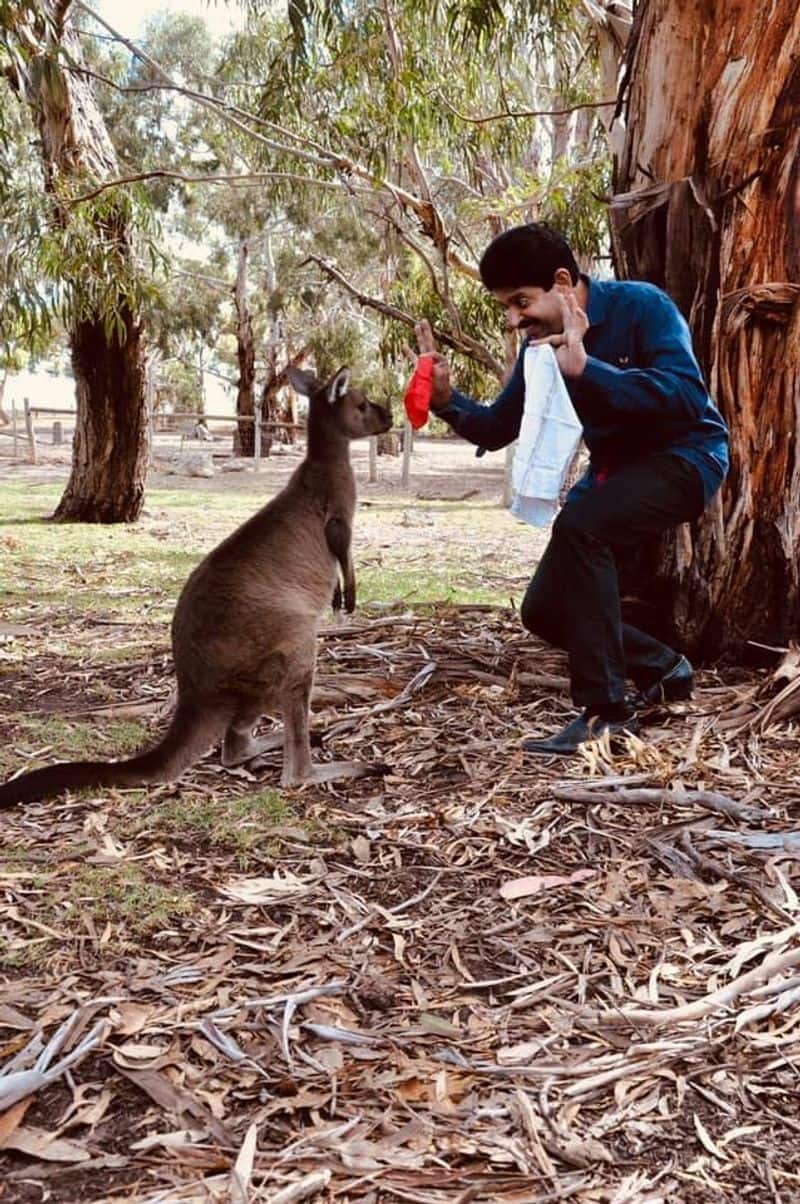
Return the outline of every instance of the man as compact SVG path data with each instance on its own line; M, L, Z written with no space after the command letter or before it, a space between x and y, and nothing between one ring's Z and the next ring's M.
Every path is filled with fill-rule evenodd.
M526 751L552 756L575 753L584 741L637 728L636 706L690 697L694 671L684 656L622 620L615 556L646 538L698 517L720 486L728 469L727 428L705 389L686 323L672 301L657 287L641 282L605 282L580 274L573 254L561 235L536 223L507 230L492 242L480 260L481 279L505 309L509 327L525 332L525 343L552 345L590 452L590 468L572 490L553 525L550 541L520 607L523 624L534 634L568 651L572 697L582 713L552 738L524 740ZM427 321L415 327L420 352L434 355L432 409L460 435L483 448L495 451L513 441L519 432L524 406L524 344L510 379L494 403L485 407L451 388L447 361L437 353ZM631 678L639 692L634 702L626 692L626 678Z

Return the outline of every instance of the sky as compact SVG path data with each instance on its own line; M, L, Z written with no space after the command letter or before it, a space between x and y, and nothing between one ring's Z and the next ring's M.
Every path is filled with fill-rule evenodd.
M127 0L123 3L118 0L86 0L90 7L94 7L112 26L125 36L135 40L141 33L147 19L157 12L185 13L202 17L212 33L219 36L242 24L244 19L244 7L233 0L182 0Z

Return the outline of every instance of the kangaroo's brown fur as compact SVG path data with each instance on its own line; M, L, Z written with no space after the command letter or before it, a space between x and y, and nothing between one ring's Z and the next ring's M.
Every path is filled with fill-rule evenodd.
M252 729L263 713L278 710L284 717L282 785L294 785L314 777L355 776L367 768L346 762L314 769L311 762L308 727L309 704L316 657L316 634L320 616L329 604L354 609L356 587L350 547L356 492L349 454L349 440L390 429L391 415L349 386L345 368L323 385L310 374L291 369L293 386L309 397L307 455L283 490L216 548L191 572L178 601L172 623L172 642L178 694L177 706L167 734L154 748L121 762L64 762L17 777L0 788L0 808L84 787L129 786L175 779L222 738L224 765L241 763L276 745L274 739L255 740Z

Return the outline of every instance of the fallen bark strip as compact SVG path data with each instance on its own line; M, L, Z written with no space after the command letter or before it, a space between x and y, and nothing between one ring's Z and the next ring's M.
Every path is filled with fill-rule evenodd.
M396 697L386 700L366 709L361 709L352 712L348 718L334 724L325 730L324 735L327 740L359 727L366 718L391 711L402 706L424 687L437 669L438 665L436 661L430 660L423 667L406 685Z
M771 912L782 920L784 924L792 925L796 918L771 899L761 887L751 881L742 873L729 869L715 859L700 853L693 847L688 831L681 833L681 847L692 864L704 873L713 877L721 878L750 892Z
M770 812L745 804L738 803L717 792L709 791L691 791L649 788L608 790L590 789L575 787L554 787L552 793L555 798L567 801L592 804L598 802L658 806L663 805L696 806L737 819L752 820L772 818Z
M597 1011L581 1018L584 1023L614 1025L634 1022L662 1026L666 1024L679 1023L703 1018L730 1004L740 996L784 973L800 964L800 942L795 947L782 954L773 953L767 956L761 965L731 981L728 985L693 1002L660 1011L646 1008L626 1008L616 1011Z

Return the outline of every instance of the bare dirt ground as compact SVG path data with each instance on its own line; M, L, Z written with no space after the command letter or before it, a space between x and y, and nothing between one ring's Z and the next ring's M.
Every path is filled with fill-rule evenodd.
M410 497L419 494L429 498L501 500L503 487L504 453L489 453L477 458L475 448L463 441L453 438L436 439L418 435L415 440L412 464ZM149 477L151 486L206 491L247 491L252 488L253 474L248 471L223 472L223 466L231 461L229 437L216 433L215 443L207 444L175 434L157 433L153 449L154 468ZM16 457L10 437L0 439L0 479L40 481L67 479L70 461L70 430L65 431L65 443L54 447L50 427L40 424L37 428L38 465L28 463L26 441L20 436ZM351 455L362 496L401 496L401 456L378 456L378 483L368 484L368 449L365 441L352 444ZM302 447L276 445L263 461L259 479L273 492L283 486L301 457ZM219 471L215 477L207 479L162 471L169 460L181 455L202 455L209 453L213 456ZM248 462L238 461L239 468Z
M651 713L642 737L565 762L530 762L519 751L522 732L555 730L570 712L564 657L525 637L512 610L485 600L442 601L443 563L453 561L476 597L518 597L543 539L499 511L503 460L475 464L469 447L452 443L420 448L410 497L398 492L399 462L380 461L381 484L361 487L360 555L372 601L350 619L323 628L313 720L320 757L356 757L386 766L387 774L344 785L277 793L279 758L257 773L223 771L213 755L173 787L88 794L2 816L0 937L6 948L0 1006L0 1199L24 1202L335 1201L347 1204L546 1204L693 1204L800 1199L797 1088L800 1065L800 844L792 681L730 669L704 669L693 702ZM0 654L4 767L81 755L118 755L161 729L172 682L165 633L173 587L151 608L157 576L146 577L147 542L174 539L197 551L208 544L215 492L249 495L263 485L246 472L203 480L158 477L160 488L198 497L170 526L167 501L134 532L28 564L24 544L48 533L6 516L0 535L25 581L9 599ZM296 460L268 460L263 477L275 488ZM38 470L6 467L0 477L39 488ZM425 579L421 596L395 597Z

